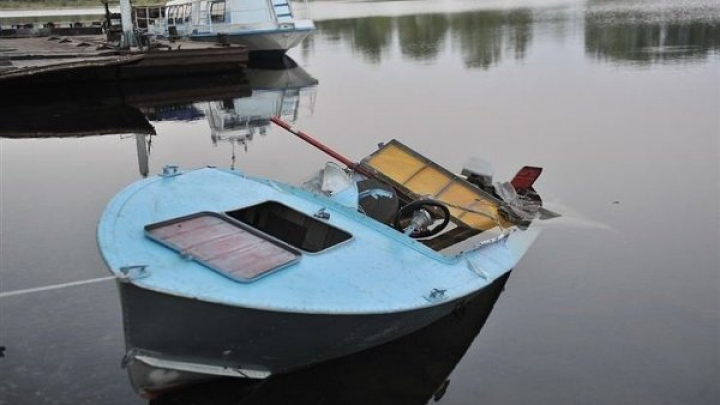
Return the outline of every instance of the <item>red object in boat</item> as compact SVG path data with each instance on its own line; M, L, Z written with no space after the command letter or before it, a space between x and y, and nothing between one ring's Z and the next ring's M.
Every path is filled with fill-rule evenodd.
M543 169L539 167L525 166L521 169L520 169L511 181L512 186L517 190L531 188L535 182L542 172Z

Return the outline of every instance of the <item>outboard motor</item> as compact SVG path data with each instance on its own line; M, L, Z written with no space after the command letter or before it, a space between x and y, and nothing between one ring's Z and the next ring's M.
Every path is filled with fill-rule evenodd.
M460 174L466 177L467 181L490 193L494 192L492 183L494 172L494 170L491 164L483 159L475 157L470 157L465 163Z
M510 182L493 183L493 177L494 171L490 163L482 159L474 157L467 160L461 173L468 181L483 190L493 195L505 203L499 210L506 218L520 225L528 225L537 215L542 205L542 200L532 186L542 172L542 168L530 166L523 167Z
M510 182L500 183L495 185L496 194L508 205L500 208L500 211L510 218L521 222L521 225L527 225L539 214L542 207L542 199L532 186L542 172L542 168L531 166L524 166L513 178Z

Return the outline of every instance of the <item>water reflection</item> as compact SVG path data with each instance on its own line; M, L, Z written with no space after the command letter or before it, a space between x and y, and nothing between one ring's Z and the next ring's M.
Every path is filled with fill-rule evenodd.
M69 87L60 85L29 87L14 90L0 106L0 137L9 138L81 137L112 134L135 137L140 175L147 176L150 170L150 159L157 123L168 121L207 121L210 128L210 142L217 147L219 142L232 144L232 166L235 162L235 145L242 145L247 151L247 144L257 135L265 135L270 124L270 116L278 115L292 123L302 115L311 115L314 106L317 80L288 58L284 65L267 68L248 68L241 74L184 77L164 80L97 83L92 86Z
M507 55L521 60L525 55L532 39L532 12L527 9L516 9L499 11L482 11L454 14L424 14L396 17L372 17L349 20L334 20L318 22L318 34L330 41L340 41L349 45L355 51L363 55L367 61L374 63L382 63L383 56L390 55L389 48L393 45L395 36L403 56L415 61L431 61L436 59L445 47L449 39L456 43L466 67L488 68L497 64Z
M452 385L448 377L483 327L505 285L509 274L492 283L489 294L484 294L467 302L465 306L459 307L451 314L426 328L384 345L347 357L326 362L291 374L281 375L259 382L236 379L229 379L196 385L166 395L151 402L152 405L210 404L217 405L288 404L301 405L320 404L367 405L426 404L432 399L439 400Z
M343 43L370 63L378 64L392 57L396 45L404 58L420 62L436 61L446 49L461 58L466 67L488 69L507 59L519 61L524 59L532 45L534 33L540 20L556 32L561 32L563 37L574 36L578 33L564 30L567 23L575 17L561 11L540 12L521 8L505 10L487 10L450 14L421 14L396 17L372 17L321 21L317 22L319 39ZM617 62L629 61L643 63L698 60L706 57L720 48L720 25L717 20L719 9L706 7L691 13L678 11L667 5L657 8L643 8L641 13L635 9L602 8L603 2L590 2L581 12L584 17L584 37L586 53L596 59ZM308 55L316 44L316 40L305 43L303 53Z
M315 104L317 80L292 61L287 68L249 68L244 71L251 90L250 96L228 97L211 97L191 103L176 103L145 107L141 109L151 122L172 121L191 121L206 120L209 126L211 142L215 147L220 143L231 144L231 168L235 168L236 156L236 147L240 147L247 151L248 145L257 135L263 136L267 135L271 116L279 116L288 122L295 122L299 117L311 115Z
M23 82L16 85L12 83L3 86L4 95L0 101L0 137L13 138L74 137L113 134L155 134L155 130L140 109L172 104L185 103L221 97L248 97L251 93L251 86L243 74L224 74L220 75L134 81L108 82L95 82L85 85L66 85L60 82L32 84Z
M400 43L400 48L403 55L415 60L431 60L436 59L444 44L450 24L446 15L435 15L425 15L407 16L399 17L397 21L398 27L398 35Z
M296 66L281 71L264 69L248 69L246 73L252 88L252 97L209 101L195 105L205 113L210 125L212 142L216 145L220 142L238 143L245 145L257 134L266 136L271 116L279 116L289 122L295 122L300 116L312 114L315 103L317 79L311 76L302 68Z
M322 35L328 40L341 42L348 45L355 51L363 55L368 62L377 63L381 62L383 54L388 55L386 53L392 42L392 38L395 28L395 22L396 18L386 17L371 17L348 20L335 20L316 22L317 31L317 35Z
M10 138L79 137L110 134L128 134L133 133L154 134L155 130L148 122L141 112L132 106L124 104L105 104L96 100L76 100L70 103L63 99L29 104L16 103L10 106L1 106L0 119L0 137ZM37 97L48 97L43 94Z
M641 65L658 63L691 61L706 59L709 54L720 50L720 25L717 21L707 20L707 11L698 15L678 15L667 10L654 10L643 12L628 10L597 11L590 9L585 16L585 45L586 53L596 59L617 62L628 62ZM716 19L720 16L715 14Z
M514 10L512 11L492 11L454 15L451 20L451 26L454 38L458 38L463 57L466 66L472 68L481 68L486 69L498 64L504 57L512 57L516 60L523 60L532 41L532 30L533 18L530 10Z

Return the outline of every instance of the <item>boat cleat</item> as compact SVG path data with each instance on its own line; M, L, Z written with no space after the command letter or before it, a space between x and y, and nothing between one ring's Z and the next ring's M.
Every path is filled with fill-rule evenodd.
M432 303L443 301L447 299L447 297L445 294L447 290L445 289L434 288L430 291L431 292L423 297L428 301Z
M171 177L176 176L181 174L181 172L179 172L179 166L175 165L167 165L163 167L162 172L160 175L162 177Z
M151 271L147 270L148 265L132 265L120 267L119 271L122 274L118 275L118 280L127 282L128 281L140 279L145 278L150 276L150 272Z

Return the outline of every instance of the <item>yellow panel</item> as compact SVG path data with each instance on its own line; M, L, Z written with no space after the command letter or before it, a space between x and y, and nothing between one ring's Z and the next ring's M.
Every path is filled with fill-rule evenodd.
M416 194L421 195L429 195L434 196L443 189L451 180L446 174L431 166L427 166L403 185Z
M460 206L468 206L476 204L477 200L481 198L478 194L464 185L456 182L444 190L436 196L437 199Z
M397 146L391 144L386 146L369 159L367 163L372 167L398 183L403 184L414 174L426 164L416 157L409 154Z
M463 184L457 183L449 187L436 197L439 200L455 206L470 208L474 211L485 212L492 217L497 218L497 211L495 205L490 201L483 201L481 196L474 190ZM497 225L494 219L484 215L452 208L451 214L469 226L483 230L491 229Z
M490 229L488 228L480 228L478 224L483 224L487 225L492 224L492 227L499 225L504 228L512 227L514 224L504 219L504 218L498 211L498 207L495 205L481 205L473 208L471 210L488 214L486 215L468 212L460 218L464 222L468 225L480 229Z
M498 221L504 228L514 225L505 220L499 215L496 202L484 196L482 192L473 186L459 180L453 183L458 177L445 169L437 166L430 161L398 142L393 140L363 162L398 184L399 188L405 189L416 196L428 196L448 204L452 216L466 225L482 230L488 230L498 225ZM476 213L453 207L453 206L468 208Z
M483 215L472 213L467 213L462 217L462 221L469 226L477 229L484 230L488 230L493 228L497 226L497 222L489 217Z

